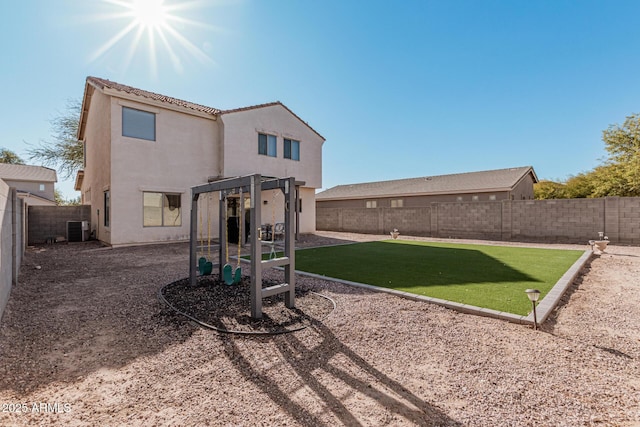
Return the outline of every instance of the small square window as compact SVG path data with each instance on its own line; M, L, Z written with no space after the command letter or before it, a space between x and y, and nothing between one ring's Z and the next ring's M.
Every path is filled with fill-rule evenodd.
M459 202L462 202L463 201L463 197L461 196L457 196L456 200Z
M155 141L156 137L155 126L155 114L148 112L130 108L122 107L122 135L128 137Z
M284 158L300 161L300 142L295 140L288 139L284 139Z
M39 191L45 191L45 184L39 184Z
M496 195L489 195L489 200L494 201L496 200Z
M268 156L273 157L277 157L277 139L275 135L258 134L258 150L259 154Z
M377 201L375 200L369 200L367 201L366 202L366 208L376 208L377 206Z
M395 200L391 200L391 207L394 208L399 208L403 207L403 199L393 199Z
M477 201L479 200L479 196L478 195L474 195L473 197L472 195L472 199L473 201Z

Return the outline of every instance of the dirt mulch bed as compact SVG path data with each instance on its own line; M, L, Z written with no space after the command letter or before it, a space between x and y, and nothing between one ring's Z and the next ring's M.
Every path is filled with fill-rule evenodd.
M295 290L295 308L287 308L284 303L284 294L273 295L262 300L262 319L251 318L251 308L250 291L251 277L243 276L241 283L229 286L222 282L217 275L213 275L198 277L196 286L191 286L188 278L174 282L162 288L159 294L162 301L168 304L172 309L206 327L222 332L245 334L277 334L297 331L327 317L336 306L332 299L299 287ZM263 281L263 287L278 285L278 281Z

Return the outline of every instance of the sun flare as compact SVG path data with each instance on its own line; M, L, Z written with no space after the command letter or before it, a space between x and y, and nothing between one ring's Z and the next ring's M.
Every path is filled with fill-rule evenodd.
M116 20L125 23L124 27L93 52L89 61L94 61L111 51L116 50L118 45L128 46L125 54L117 56L120 66L126 70L133 60L138 60L140 51L148 55L151 74L157 76L159 60L165 60L170 62L175 71L182 73L184 69L183 60L190 57L205 65L211 65L215 62L200 48L187 37L187 33L194 28L211 28L208 25L180 16L178 12L198 6L197 2L184 2L165 0L101 0L114 11L100 16L98 20Z
M131 10L134 17L138 24L146 28L156 28L161 27L166 23L167 17L167 12L165 8L163 0L134 0Z

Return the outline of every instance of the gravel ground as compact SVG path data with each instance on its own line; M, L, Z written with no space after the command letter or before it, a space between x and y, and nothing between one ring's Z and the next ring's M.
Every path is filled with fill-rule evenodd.
M208 331L166 308L157 297L159 289L188 275L188 245L174 244L108 249L93 242L32 248L25 257L18 286L14 288L0 326L0 425L207 425L404 426L640 426L640 248L610 245L606 254L593 256L550 320L537 332L528 327L455 312L441 307L315 279L298 277L299 286L333 298L338 307L325 318L313 314L304 330L273 336L242 336ZM304 237L299 246L377 239L385 237L322 233Z

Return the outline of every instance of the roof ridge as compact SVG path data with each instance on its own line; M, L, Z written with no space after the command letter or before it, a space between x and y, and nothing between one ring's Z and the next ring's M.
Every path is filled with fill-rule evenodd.
M216 108L169 96L123 84L106 79L92 76L88 76L87 81L98 85L102 90L106 87L112 89L140 96L154 100L184 107L199 111L205 112L214 115L218 114L222 111Z
M403 181L410 181L426 179L430 179L444 177L450 177L464 175L486 173L492 173L511 170L523 170L532 168L532 166L523 166L519 167L505 168L498 169L478 171L459 172L450 174L430 175L416 177L404 178L400 178L388 180L371 181L358 183L344 184L340 184L331 188L347 186L362 185L382 183L393 183Z

